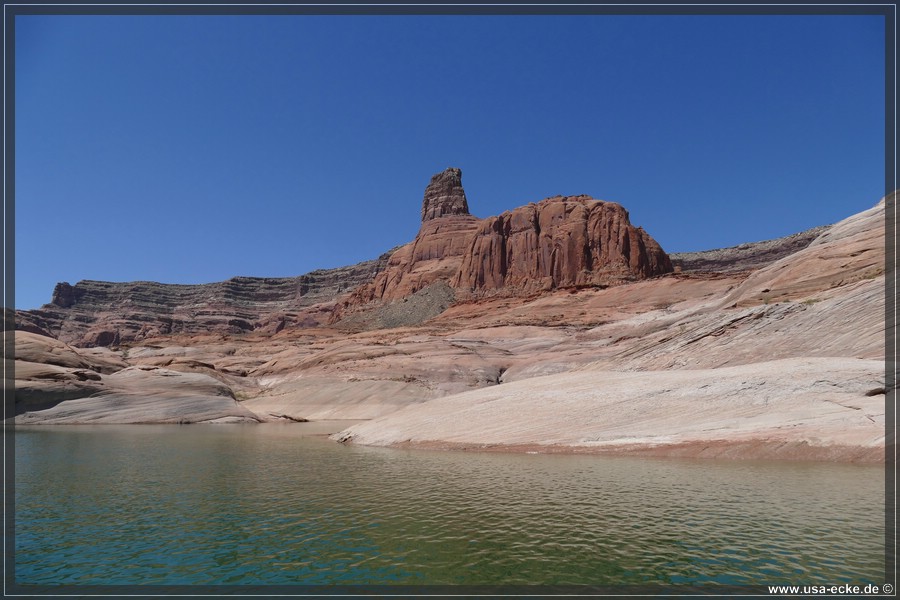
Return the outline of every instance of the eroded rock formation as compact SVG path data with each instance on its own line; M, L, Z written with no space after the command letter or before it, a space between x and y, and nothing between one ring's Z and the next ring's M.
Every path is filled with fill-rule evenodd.
M405 298L437 282L449 282L456 274L479 222L477 218L469 214L467 201L461 182L462 172L457 168L450 168L433 176L425 190L422 209L422 225L414 240L395 251L390 257L385 268L370 282L357 289L342 308L351 308L366 304L375 300L388 301Z
M335 298L368 281L386 264L389 254L378 259L336 269L318 270L297 277L279 278L236 277L223 282L195 285L181 285L146 282L117 283L86 280L72 285L66 282L57 284L50 302L39 309L16 312L16 329L55 338L77 347L116 346L162 335L213 332L229 334L257 331L274 334L287 327L301 328L321 325L330 318Z
M531 295L504 295L518 266L507 264L502 288L480 288L486 297L448 304L456 291L443 280L393 302L373 304L371 325L354 330L286 325L277 336L262 327L243 333L179 331L115 348L77 348L49 338L21 332L15 333L15 410L17 423L243 422L318 419L374 419L335 437L345 441L389 445L530 451L654 453L675 456L883 461L885 409L897 393L883 371L885 320L885 209L885 201L820 232L704 254L681 273L606 287L580 284ZM88 318L91 304L112 306L115 293L100 302L101 286L60 286L48 311L65 311L68 319ZM569 202L574 208L554 226L571 229L566 235L551 236L552 224L540 231L549 241L579 239L571 214L586 210L584 230L589 230L591 211L610 203L555 198L545 202L552 216ZM630 243L611 233L589 248L631 248L633 231L620 221ZM262 297L231 298L231 310L257 310ZM633 278L631 254L610 271ZM478 221L458 259L477 245ZM447 223L466 214L431 218L424 225ZM487 222L513 224L512 211ZM411 243L408 256L427 256L426 245L414 251ZM506 249L518 244L510 226ZM532 207L538 226L543 212Z
M423 222L444 216L457 215L469 215L469 211L466 197L461 181L462 171L457 168L449 168L439 173L434 175L426 188L423 199L422 216Z
M604 286L650 277L673 271L671 262L658 243L642 229L631 226L627 211L617 203L599 201L584 195L580 196L550 198L481 221L452 285L470 292L503 288L528 292L547 290L563 287Z
M451 168L433 176L424 193L422 212L423 223L415 239L392 254L386 267L369 283L360 287L338 308L333 321L348 317L373 301L396 302L439 282L448 284L460 298L497 294L515 296L567 287L609 286L671 272L673 267L666 253L644 230L631 225L627 211L618 203L598 201L588 196L554 197L481 220L469 214L459 168Z

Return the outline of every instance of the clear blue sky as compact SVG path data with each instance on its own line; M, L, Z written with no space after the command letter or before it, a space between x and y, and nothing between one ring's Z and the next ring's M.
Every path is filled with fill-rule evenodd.
M471 212L482 218L556 194L583 194L618 202L669 252L709 249L777 237L836 221L874 205L884 193L884 26L880 16L22 16L16 18L16 305L31 309L49 301L55 282L85 279L203 284L236 276L292 276L369 259L416 236L423 192L431 175L449 166L461 167Z

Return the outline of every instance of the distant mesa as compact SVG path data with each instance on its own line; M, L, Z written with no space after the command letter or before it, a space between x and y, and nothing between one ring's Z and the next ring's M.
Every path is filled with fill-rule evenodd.
M55 286L51 300L51 304L63 308L67 308L76 303L76 288L67 282L60 282Z
M236 277L223 282L193 285L181 285L147 282L108 282L85 280L72 285L63 281L55 286L51 302L36 310L16 311L15 329L54 338L77 347L116 346L167 335L193 335L206 333L239 334L253 331L275 334L286 328L306 328L320 326L328 321L335 298L371 280L373 273L384 269L388 256L384 255L377 259L346 267L315 271L297 277L281 278Z
M237 277L221 283L197 285L171 285L149 282L116 283L93 281L56 284L50 303L37 310L17 312L17 329L53 337L76 346L116 346L162 335L211 333L238 334L255 331L275 334L287 328L306 328L335 323L375 301L381 304L417 296L418 304L433 298L432 307L421 312L420 318L430 318L453 303L490 295L525 296L565 287L610 286L672 272L671 260L650 235L630 224L628 214L621 205L584 196L556 196L482 220L470 214L460 168L451 167L431 177L423 194L421 227L414 240L372 262L290 278ZM398 322L392 315L381 323ZM401 321L416 320L407 315Z

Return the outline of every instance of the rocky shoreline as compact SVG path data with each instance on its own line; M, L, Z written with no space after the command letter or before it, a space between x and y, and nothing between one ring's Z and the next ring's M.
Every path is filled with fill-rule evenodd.
M778 239L704 252L666 255L646 231L632 225L621 205L578 195L550 198L483 220L470 215L458 168L433 176L422 202L422 227L413 241L364 264L284 279L242 278L201 286L92 282L57 285L50 305L16 314L15 422L32 424L277 422L346 419L364 421L333 437L342 441L405 448L861 462L884 462L884 404L897 390L884 390L885 201L842 222Z

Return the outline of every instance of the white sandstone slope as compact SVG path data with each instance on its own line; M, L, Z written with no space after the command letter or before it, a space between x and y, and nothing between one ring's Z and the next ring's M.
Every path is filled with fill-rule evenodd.
M263 420L237 402L230 387L206 373L186 372L153 366L128 366L119 360L74 348L48 337L20 331L16 333L15 400L20 413L14 420L19 424L145 423L257 422Z
M885 440L884 339L884 199L878 205L828 228L808 247L758 270L734 287L700 300L690 300L603 324L578 336L584 348L595 360L562 373L518 381L428 401L352 427L332 437L337 440L369 445L513 450L601 452L742 458L784 458L883 461Z
M16 423L106 423L372 419L334 437L362 444L542 451L651 453L669 455L883 461L884 457L884 387L885 285L884 201L822 231L809 246L750 272L729 261L725 272L710 270L671 274L618 286L561 289L528 297L490 297L458 304L417 324L353 332L329 327L285 328L279 332L172 334L117 348L74 348L48 337L16 331Z
M356 424L338 435L339 440L370 445L405 445L431 447L529 447L535 451L548 451L565 447L587 451L613 451L655 449L665 454L665 448L693 445L694 454L721 455L720 443L770 446L765 452L753 451L748 456L782 456L878 459L884 445L884 415L883 362L848 358L797 358L715 369L638 372L589 371L551 375L450 396L409 407L373 421Z

